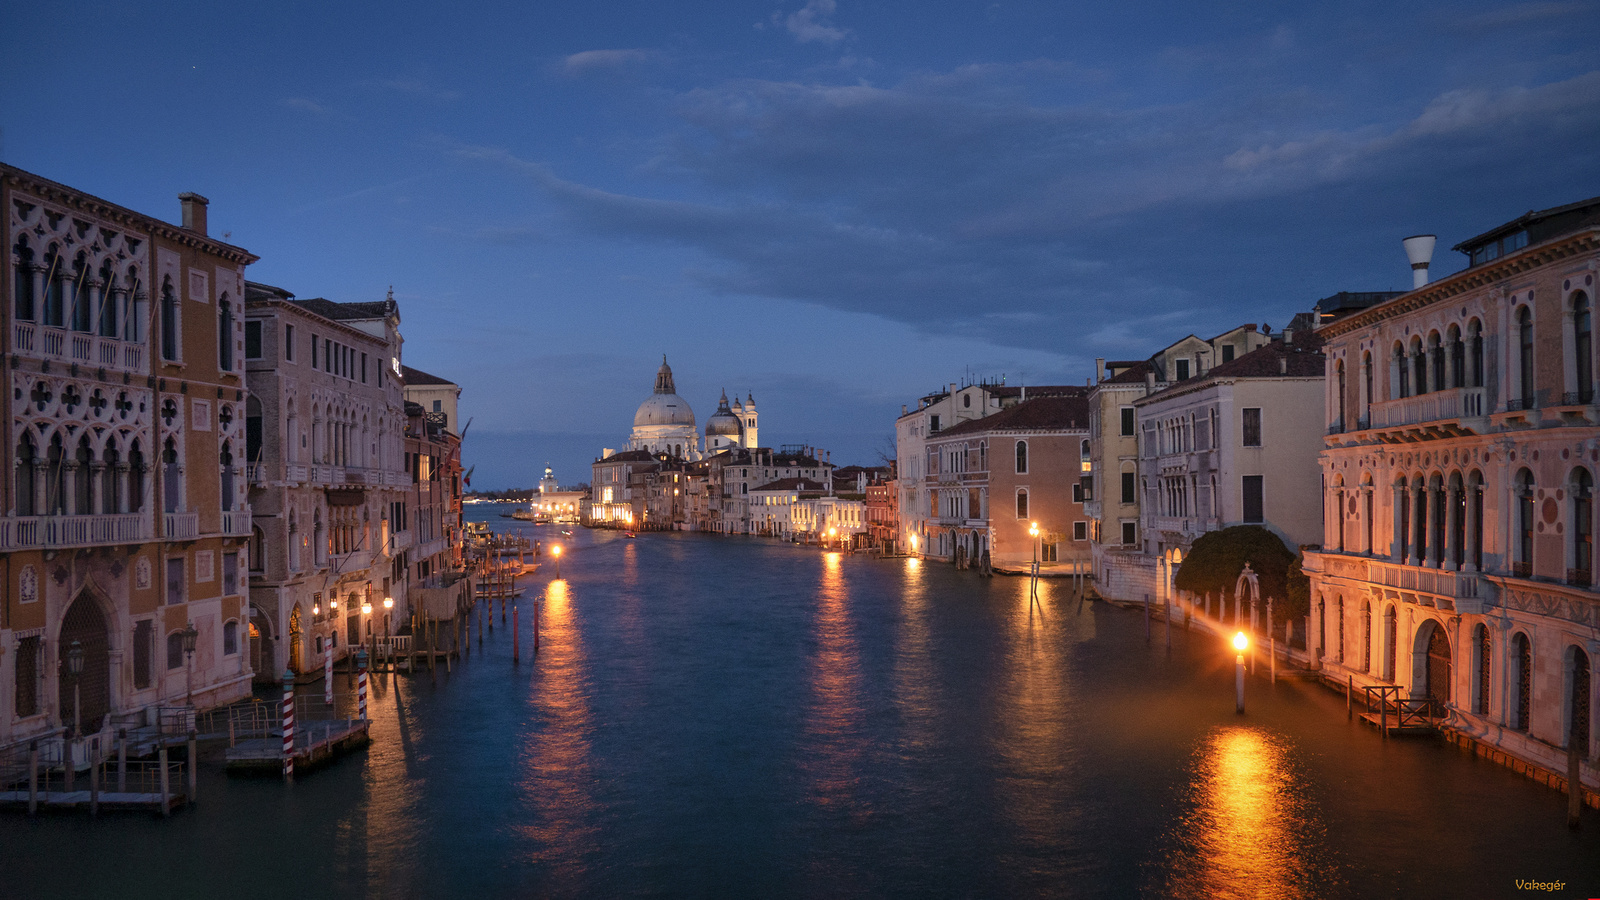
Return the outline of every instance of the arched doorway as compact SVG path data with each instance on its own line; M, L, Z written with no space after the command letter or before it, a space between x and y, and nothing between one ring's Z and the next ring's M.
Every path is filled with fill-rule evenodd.
M301 613L298 603L291 611L289 626L289 657L288 668L297 675L303 671L302 657L302 636Z
M1442 715L1451 698L1451 651L1447 635L1437 622L1430 620L1422 625L1418 635L1418 649L1426 653L1422 666L1420 692L1430 700L1431 712L1435 715Z
M275 664L270 621L257 610L249 621L250 660L256 681L271 683L277 681L282 674L275 669Z
M62 723L70 726L74 721L74 689L76 685L76 717L84 734L99 731L101 722L110 711L110 685L109 640L107 624L99 605L88 591L83 591L68 609L62 623L58 644L61 666L59 711ZM69 649L76 640L83 651L83 669L76 683L66 675L66 660Z

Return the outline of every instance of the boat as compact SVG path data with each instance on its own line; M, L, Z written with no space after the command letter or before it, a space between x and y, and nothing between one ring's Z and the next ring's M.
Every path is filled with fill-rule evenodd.
M631 531L625 531L623 534L625 538L636 538L637 536L635 532Z

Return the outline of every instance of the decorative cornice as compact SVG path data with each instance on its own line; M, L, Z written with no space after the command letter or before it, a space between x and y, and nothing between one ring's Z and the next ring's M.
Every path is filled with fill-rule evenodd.
M1526 272L1582 254L1600 252L1600 228L1589 228L1522 250L1493 262L1475 266L1318 329L1318 333L1329 339L1392 319L1477 289L1506 282Z
M0 180L9 186L27 191L45 200L104 219L114 221L126 227L142 230L154 237L202 251L247 266L260 258L243 249L126 208L0 162Z

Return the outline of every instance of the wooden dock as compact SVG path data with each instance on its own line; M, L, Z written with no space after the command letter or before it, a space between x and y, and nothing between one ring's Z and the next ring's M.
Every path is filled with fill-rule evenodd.
M323 764L341 755L366 746L370 741L370 720L350 719L302 722L297 725L292 755L295 771ZM230 772L260 771L274 773L282 773L284 758L282 729L275 734L238 740L225 751L226 767Z

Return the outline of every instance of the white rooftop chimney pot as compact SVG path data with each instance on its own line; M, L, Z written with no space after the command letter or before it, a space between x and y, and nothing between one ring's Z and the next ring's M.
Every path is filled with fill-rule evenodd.
M1413 271L1413 289L1421 288L1429 282L1428 272L1436 242L1436 235L1429 234L1409 237L1402 242Z

